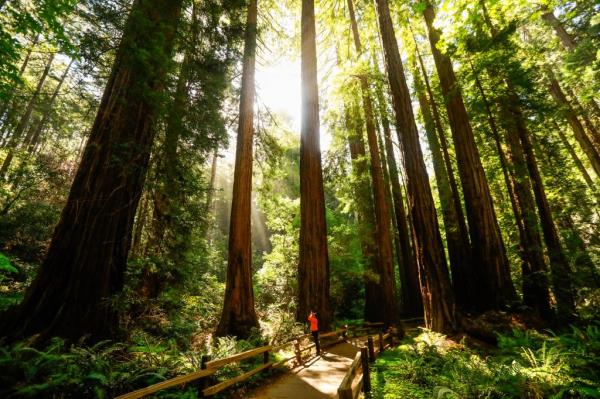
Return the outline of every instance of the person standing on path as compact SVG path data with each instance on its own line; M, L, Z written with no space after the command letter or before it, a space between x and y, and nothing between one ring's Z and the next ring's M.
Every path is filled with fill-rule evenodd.
M320 355L320 348L319 339L318 334L319 336L318 321L317 316L315 312L311 311L308 317L308 321L310 322L310 328L311 332L316 348L316 352L317 356Z

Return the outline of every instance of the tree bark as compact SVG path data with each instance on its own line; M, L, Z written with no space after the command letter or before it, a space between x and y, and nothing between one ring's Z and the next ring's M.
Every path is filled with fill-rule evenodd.
M385 148L387 156L387 161L391 185L391 189L395 219L395 227L397 231L399 275L400 275L402 306L402 315L406 318L415 318L423 316L423 305L420 291L417 262L411 247L411 238L407 223L407 216L402 195L402 191L399 178L398 169L395 157L386 103L383 90L383 82L376 82L376 91L383 129Z
M250 334L252 329L259 327L254 305L254 296L252 282L251 223L251 203L252 181L254 100L255 94L255 59L257 27L257 0L250 0L248 7L248 12L246 29L240 105L239 121L233 189L229 236L229 246L226 287L224 302L219 324L216 330L216 336L223 336L230 335L246 339Z
M561 109L561 112L567 120L573 131L574 135L590 162L597 176L600 176L600 155L587 135L580 121L571 105L567 99L554 74L549 68L546 71L550 83L549 88L551 94Z
M386 200L385 184L377 139L372 98L370 92L367 76L361 75L359 81L361 89L370 159L370 168L372 187L373 202L375 214L375 233L377 253L376 274L377 290L375 290L376 297L376 305L372 310L372 314L366 315L367 320L383 322L390 324L398 325L399 315L395 294L395 283L393 259L392 237L390 227L391 218L388 204ZM352 0L348 0L351 23L357 55L362 54L362 47L353 8Z
M427 327L439 332L452 332L456 327L454 301L434 204L422 152L419 143L418 132L413 114L411 100L395 36L387 0L376 0L376 6L383 47L386 66L396 119L398 133L402 151L407 183L409 206L412 216L415 251L419 266L419 275L424 308L425 323Z
M75 177L67 202L55 231L45 259L36 278L27 290L23 301L1 316L0 334L14 340L40 333L38 340L44 341L53 336L59 336L71 341L86 337L93 341L116 336L117 326L116 310L110 305L110 297L121 291L136 209L141 195L153 139L152 121L160 105L158 98L163 89L167 71L171 58L173 40L181 12L182 0L136 0L133 4L106 88L82 160Z
M463 189L472 248L472 264L481 266L473 269L473 280L479 282L473 292L473 307L479 311L502 308L517 297L511 280L508 261L495 213L489 188L477 148L469 119L452 65L450 58L441 53L437 46L441 34L433 27L434 13L432 5L428 2L424 14L429 36L430 43L442 90L445 100L456 152L459 173Z
M301 201L300 252L298 272L298 299L297 320L305 323L308 313L312 310L318 312L319 326L320 330L328 330L331 325L331 318L329 288L329 264L327 244L327 233L319 133L319 112L317 74L316 36L314 7L314 0L302 0L301 41L302 116L300 158L300 185Z

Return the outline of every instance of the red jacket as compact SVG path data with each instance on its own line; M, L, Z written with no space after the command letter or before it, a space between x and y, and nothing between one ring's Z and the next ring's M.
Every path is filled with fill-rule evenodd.
M307 320L310 321L311 325L310 329L312 330L310 331L318 331L318 321L317 317L312 314L310 315L309 315Z

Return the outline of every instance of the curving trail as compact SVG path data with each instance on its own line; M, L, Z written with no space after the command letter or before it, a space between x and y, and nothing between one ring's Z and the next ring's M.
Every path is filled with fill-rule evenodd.
M248 399L314 399L337 398L337 390L353 360L358 350L357 346L347 342L344 342L322 351L322 355L311 359L301 367L296 368L276 379L267 386L260 387L249 393Z

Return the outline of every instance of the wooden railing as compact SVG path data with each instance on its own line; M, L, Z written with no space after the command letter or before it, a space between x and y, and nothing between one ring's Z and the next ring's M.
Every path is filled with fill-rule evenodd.
M350 367L340 385L338 389L338 395L339 399L354 399L358 397L361 391L366 393L371 391L371 384L369 368L369 363L374 362L377 356L385 350L395 345L394 336L391 331L385 334L379 333L376 346L374 342L373 336L368 336L365 346L364 344L357 353Z
M114 399L137 399L167 388L184 385L193 382L199 386L199 394L203 397L211 396L239 382L244 381L264 370L282 365L294 359L296 365L303 365L302 354L315 347L314 343L302 345L303 341L311 337L311 334L305 334L283 344L276 346L268 345L250 350L225 358L211 361L209 356L202 356L201 370L177 377L119 396ZM251 358L259 355L263 355L263 364L249 371L237 376L215 384L213 375L220 369L227 365ZM318 335L319 339L336 338L330 342L320 343L324 349L345 340L349 333L355 335L363 331L370 331L381 327L384 323L365 323L361 328L344 326L340 329ZM293 346L294 355L280 360L276 362L270 361L270 353L275 353L289 346Z

